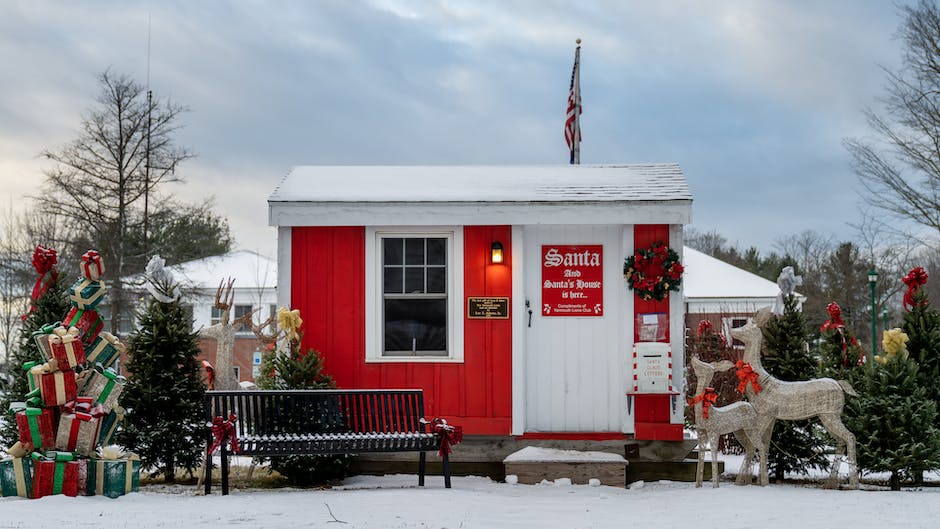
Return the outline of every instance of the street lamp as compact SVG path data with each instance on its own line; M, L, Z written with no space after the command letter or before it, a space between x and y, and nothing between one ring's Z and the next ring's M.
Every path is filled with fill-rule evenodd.
M875 289L878 277L878 273L874 267L868 273L871 298L871 313L872 317L871 322L871 333L872 337L871 348L868 360L870 364L873 360L873 356L876 349L877 338L876 329L876 306Z
M883 306L881 314L883 323L883 326L885 331L889 329L888 312L887 308Z

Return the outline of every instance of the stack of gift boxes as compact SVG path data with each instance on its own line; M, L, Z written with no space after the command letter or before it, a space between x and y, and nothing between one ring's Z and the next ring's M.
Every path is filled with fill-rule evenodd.
M124 347L115 336L102 331L103 324L95 308L105 295L105 283L100 279L104 270L99 254L92 250L82 256L82 278L69 288L71 308L61 321L44 326L32 335L43 355L43 361L28 362L21 367L26 371L29 388L24 401L10 405L19 431L19 441L7 450L8 455L0 464L0 489L3 495L36 498L54 494L119 496L138 489L140 463L136 456L108 446L125 413L118 402L126 380L112 368Z

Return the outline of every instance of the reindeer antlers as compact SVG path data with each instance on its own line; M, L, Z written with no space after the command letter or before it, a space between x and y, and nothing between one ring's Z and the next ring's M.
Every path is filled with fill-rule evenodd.
M215 300L214 307L225 311L231 307L234 299L233 286L235 279L230 277L228 280L227 285L225 279L221 280L215 296Z

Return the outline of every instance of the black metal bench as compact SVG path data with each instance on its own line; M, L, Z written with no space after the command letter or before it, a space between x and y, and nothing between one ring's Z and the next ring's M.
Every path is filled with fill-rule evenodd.
M219 416L226 418L232 413L237 414L236 429L239 455L273 457L293 455L316 455L419 451L418 486L424 486L426 459L425 451L438 451L443 440L441 435L427 432L426 424L422 423L424 407L422 390L251 390L247 391L206 391L205 408L207 421ZM222 495L228 494L228 448L224 442L221 449L221 475ZM446 453L442 457L445 488L451 488L449 460ZM206 462L205 493L211 492L211 463ZM207 450L213 441L211 432L207 437Z

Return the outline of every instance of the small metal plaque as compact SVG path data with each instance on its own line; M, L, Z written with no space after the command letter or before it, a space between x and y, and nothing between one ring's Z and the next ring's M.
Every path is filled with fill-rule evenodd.
M467 319L509 319L509 297L468 297L467 302Z

